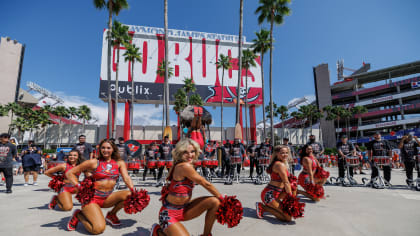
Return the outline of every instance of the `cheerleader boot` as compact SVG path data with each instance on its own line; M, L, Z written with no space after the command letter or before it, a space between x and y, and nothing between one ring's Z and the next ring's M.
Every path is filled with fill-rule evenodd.
M107 222L113 226L120 226L121 224L120 220L119 219L116 215L116 214L109 212L108 211L106 218L106 222Z
M54 209L58 202L58 198L57 195L54 195L51 200L48 206L49 209Z

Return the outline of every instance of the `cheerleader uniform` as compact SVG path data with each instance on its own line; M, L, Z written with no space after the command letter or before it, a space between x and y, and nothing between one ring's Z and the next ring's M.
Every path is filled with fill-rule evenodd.
M63 187L61 189L58 194L60 194L64 192L68 192L72 194L78 193L77 192L77 187L70 183L65 183ZM64 177L66 173L74 167L66 162L66 168L64 172ZM81 173L76 173L76 177L79 178L80 174ZM65 176L65 181L67 178Z
M119 176L119 170L118 165L116 161L111 159L109 162L105 161L98 160L98 164L96 169L92 174L92 176L95 181L112 180L117 181ZM101 207L103 207L104 202L107 198L113 191L114 190L104 192L96 189L95 190L94 196L89 203L95 203L97 204Z
M191 198L192 194L192 191L194 187L194 183L187 178L182 179L184 180L178 181L171 179L171 182L169 186L163 188L167 188L166 193L162 193L163 204L159 212L159 224L163 230L170 226L170 225L184 220L184 212L185 208L190 204L188 203L181 205L175 205L170 203L166 201L166 196L169 195L185 197Z
M311 183L310 177L308 171L304 166L303 169L299 175L298 178L298 184L301 185L306 191L306 186L310 185ZM314 175L317 169L317 164L313 156L309 156L308 158L310 158L312 163L312 171Z
M267 205L274 201L275 200L280 201L280 197L279 199L281 193L285 192L285 188L280 188L280 187L269 184L262 190L261 195L261 199L264 204ZM295 177L286 170L289 182L290 183L292 192L296 190L297 188L297 184L295 180ZM280 175L274 172L270 172L271 181L280 182L281 184L282 180L280 176Z

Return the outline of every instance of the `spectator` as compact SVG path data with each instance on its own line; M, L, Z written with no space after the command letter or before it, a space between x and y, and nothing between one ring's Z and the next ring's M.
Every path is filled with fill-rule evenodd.
M316 140L315 135L311 134L309 137L309 142L307 144L311 145L313 149L313 152L314 156L318 159L322 154L323 156L324 151L324 147L323 146L320 142L316 142Z
M12 194L13 176L13 160L16 156L17 155L17 151L16 146L10 143L9 141L10 135L6 133L4 133L0 135L0 172L4 174L5 179L6 183L6 193L10 194L11 192Z
M33 140L29 140L27 146L22 149L22 153L21 154L22 158L22 162L24 173L25 185L24 183L25 188L27 185L28 187L29 175L33 174L33 185L35 186L39 185L37 183L38 174L40 170L40 167L42 163L41 158L41 150L37 147L34 145Z
M116 146L118 147L119 153L121 158L126 162L128 161L128 157L130 156L130 150L127 145L126 145L123 137L119 137L118 140L119 143ZM141 147L140 145L140 149L141 150ZM142 152L140 151L140 153Z
M93 158L93 149L91 145L92 144L86 143L86 136L84 135L80 135L79 138L79 143L75 144L73 148L73 150L78 150L83 156L85 160L88 160Z
M66 154L65 156L65 154L63 150L60 150L57 154L56 156L57 160L57 161L62 162L64 162Z

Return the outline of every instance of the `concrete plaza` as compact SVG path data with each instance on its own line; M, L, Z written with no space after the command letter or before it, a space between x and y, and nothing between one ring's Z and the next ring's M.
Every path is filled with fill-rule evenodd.
M290 223L284 223L267 214L261 219L256 218L255 202L260 200L260 194L265 185L255 185L249 182L231 185L224 185L216 179L215 186L223 193L229 195L237 195L243 204L244 212L244 217L237 227L229 229L225 226L215 223L212 235L306 235L341 235L420 235L420 192L407 189L403 169L392 170L392 189L374 189L360 186L354 187L326 186L326 199L316 203L303 198L306 203L305 216ZM39 176L39 186L23 186L23 176L15 176L13 190L13 194L5 194L4 186L1 186L0 199L0 235L84 235L89 234L80 223L75 232L66 232L66 225L71 216L72 212L63 212L56 210L49 210L47 205L53 194L47 187L49 179L45 176ZM135 181L137 187L147 188L151 197L150 205L140 214L132 215L125 214L122 209L119 215L123 225L118 228L114 228L108 225L103 235L149 235L149 231L152 224L158 222L158 214L161 204L158 200L160 196L160 189L152 186L155 181L150 180L143 182ZM191 235L201 235L204 222L204 215L198 218L184 223ZM196 186L193 197L209 195L201 186ZM337 168L330 169L332 176L337 176ZM368 177L368 175L355 175L359 182L362 177ZM74 209L80 208L80 204L74 199L75 205ZM105 215L108 209L103 209Z

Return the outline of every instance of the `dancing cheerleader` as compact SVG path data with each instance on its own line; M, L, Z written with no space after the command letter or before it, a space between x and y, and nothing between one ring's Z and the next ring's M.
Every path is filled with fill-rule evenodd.
M64 176L63 185L59 191L58 194L53 196L48 206L50 209L54 209L56 205L63 211L70 211L73 207L72 194L76 194L78 190L77 187L72 184L69 179ZM83 162L84 158L81 153L77 150L73 150L69 152L69 153L67 162L56 166L47 170L45 173L48 177L55 178L54 173L63 173L64 175L73 168ZM80 173L76 175L78 180Z
M298 184L302 186L306 191L298 190L297 192L315 201L319 201L324 195L324 191L323 186L327 180L329 174L327 171L323 170L318 161L313 154L313 147L309 144L303 145L300 155L300 163L303 167L302 171L298 177Z
M82 210L75 210L72 217L68 223L67 228L70 232L74 230L80 220L88 232L95 234L100 234L105 230L106 222L113 226L117 226L121 224L116 214L120 209L124 207L124 202L134 190L132 181L128 174L125 163L121 158L117 146L109 140L103 140L99 146L99 158L86 161L67 172L66 176L74 186L80 186L77 176L79 173L87 171L92 173L94 193L93 197L86 203L82 203ZM120 174L126 185L132 192L125 190L113 192L114 187ZM101 208L109 208L114 207L107 214L104 219Z
M163 186L161 199L163 204L159 212L159 224L154 224L151 231L151 235L189 235L188 231L181 223L181 221L187 221L195 218L206 212L203 236L211 235L212 228L216 219L216 215L222 198L218 190L209 182L195 171L192 162L198 158L200 150L199 144L191 139L184 139L178 143L173 151L174 165L171 169L167 179L171 183L167 186ZM193 188L195 184L201 185L210 192L214 196L201 197L191 200Z
M279 220L288 222L292 220L292 216L282 210L282 200L288 195L296 196L296 191L297 187L296 178L288 172L288 160L290 156L290 151L288 147L284 145L279 145L274 148L273 157L269 165L267 171L271 176L271 180L261 193L261 197L262 203L257 201L256 206L257 217L262 219L265 211L269 212L275 216Z

